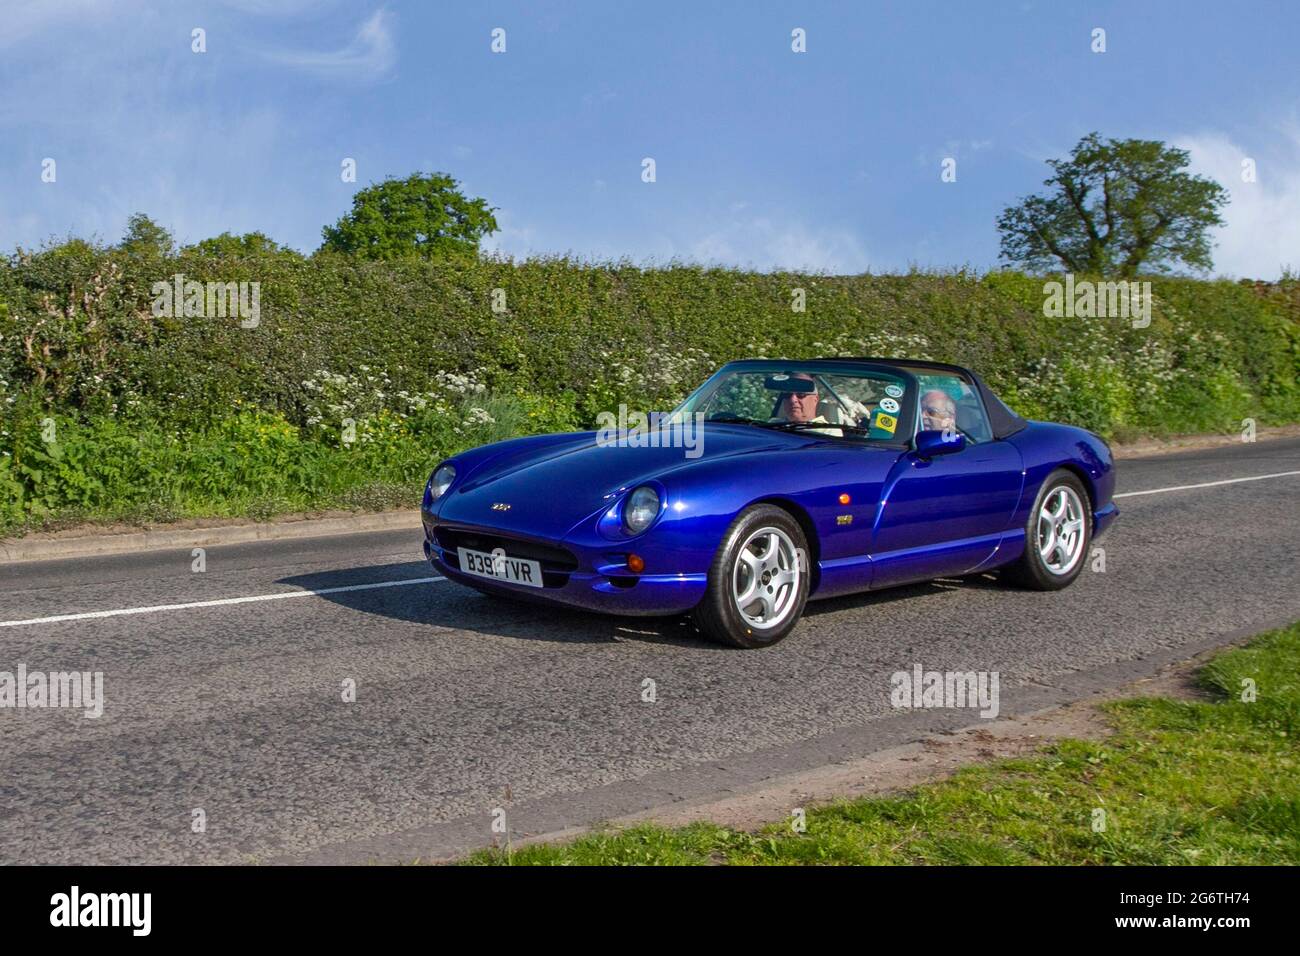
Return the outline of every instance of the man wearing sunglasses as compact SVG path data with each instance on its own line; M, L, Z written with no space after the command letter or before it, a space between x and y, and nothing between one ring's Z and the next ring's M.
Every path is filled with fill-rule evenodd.
M808 432L840 436L843 432L837 428L823 415L819 413L821 398L815 385L810 391L789 392L783 393L777 409L776 421L826 423L829 427L825 429L807 429ZM806 373L792 373L790 378L814 382L813 376Z
M921 400L922 430L956 430L956 405L951 396L939 389L933 389L923 394Z

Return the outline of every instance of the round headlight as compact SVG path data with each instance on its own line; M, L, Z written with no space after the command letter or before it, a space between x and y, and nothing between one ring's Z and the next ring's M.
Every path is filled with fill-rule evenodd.
M453 482L456 474L454 466L450 464L443 464L435 470L430 480L431 499L436 500L444 494Z
M625 529L632 534L637 534L645 530L653 521L659 512L660 500L657 490L648 486L642 486L635 489L626 499L623 510L623 521Z

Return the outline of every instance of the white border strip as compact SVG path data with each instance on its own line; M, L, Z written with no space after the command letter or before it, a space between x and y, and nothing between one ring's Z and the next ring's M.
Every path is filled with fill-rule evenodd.
M1183 485L1156 489L1115 494L1111 497L1116 499L1192 489L1196 489L1289 476L1300 475L1300 470L1231 479L1195 484Z
M296 591L165 605L159 605L68 614L22 620L0 621L0 627L5 627L101 618L179 610L233 605L274 600L334 594L392 587L433 583L448 580L443 577L425 577L311 590Z

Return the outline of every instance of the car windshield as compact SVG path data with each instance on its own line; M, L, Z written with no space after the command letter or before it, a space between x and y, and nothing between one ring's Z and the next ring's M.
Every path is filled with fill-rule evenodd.
M705 420L811 433L848 441L891 442L906 441L911 437L912 416L908 410L915 397L907 394L909 382L903 375L889 370L801 364L786 366L775 364L722 369L692 395L672 414L704 415Z

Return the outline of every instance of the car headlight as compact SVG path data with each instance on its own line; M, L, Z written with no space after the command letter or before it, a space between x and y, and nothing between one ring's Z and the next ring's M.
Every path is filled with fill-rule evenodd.
M436 501L445 493L455 479L456 473L455 467L450 464L443 464L434 471L429 482L431 497L431 501Z
M658 492L650 486L639 486L626 499L623 509L623 522L625 530L631 534L638 534L646 529L653 521L659 512L660 500Z

